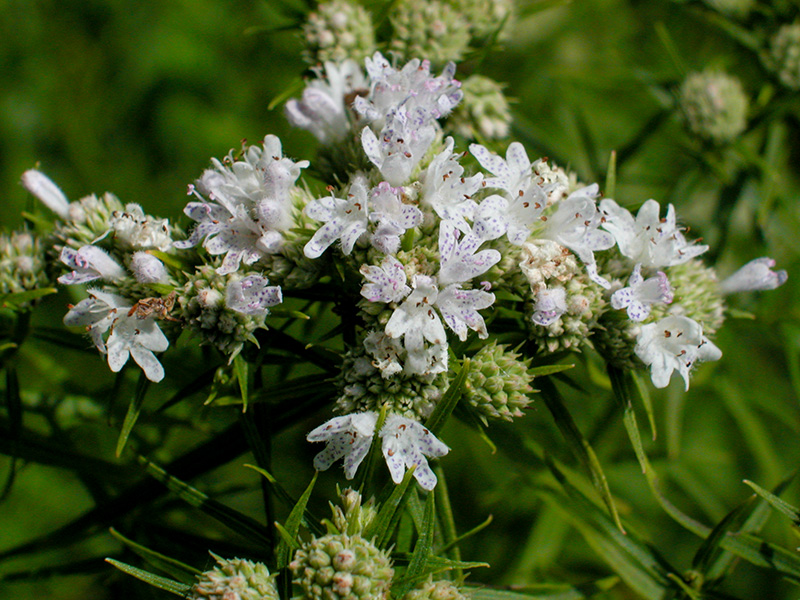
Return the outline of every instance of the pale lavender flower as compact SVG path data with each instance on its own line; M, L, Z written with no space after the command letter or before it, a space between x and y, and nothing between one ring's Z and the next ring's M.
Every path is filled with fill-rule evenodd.
M301 100L292 99L288 101L285 107L286 116L292 125L309 131L325 145L342 140L350 130L351 126L350 106L347 101L348 96L352 96L355 92L367 88L367 83L361 68L355 61L349 59L341 63L325 62L322 69L316 69L317 78L311 81L304 89Z
M598 274L594 252L610 248L615 244L614 236L598 229L603 218L596 205L595 199L599 194L598 184L593 184L575 191L558 203L556 213L548 218L546 227L542 234L544 238L554 241L568 248L578 256L584 264L591 280L605 288L611 287L609 282Z
M437 485L437 478L430 467L426 457L437 458L446 455L450 449L418 421L395 414L388 415L379 435L382 440L382 451L394 483L400 483L403 479L406 468L415 467L414 476L422 488L429 491Z
M307 440L311 442L326 442L326 448L314 457L314 467L318 470L326 470L340 458L344 458L345 478L352 479L355 475L358 467L366 456L373 438L378 415L374 412L370 411L335 417L308 433Z
M368 215L368 202L366 182L364 176L357 176L350 186L346 199L337 198L333 195L312 201L305 208L305 215L325 223L316 232L304 248L305 255L309 258L318 258L332 244L337 240L341 240L342 252L346 255L350 254L356 242L367 231Z
M109 221L110 227L115 243L124 250L143 250L153 248L165 252L171 248L172 240L168 220L156 218L145 214L140 205L134 203L130 203L125 206L125 211L115 211Z
M23 186L58 216L65 220L69 220L69 202L67 198L57 185L49 178L41 172L35 169L29 169L23 173L22 178Z
M401 360L401 356L404 352L402 345L399 341L390 337L383 331L371 331L364 339L364 346L366 350L372 357L371 365L375 368L379 370L383 378L388 378L403 371L403 365Z
M407 230L420 225L423 219L422 213L416 206L402 202L402 189L393 187L387 182L382 182L370 192L370 206L369 221L377 224L370 239L373 246L386 254L394 254L400 246L400 238Z
M376 135L370 127L364 127L361 136L362 147L368 158L392 186L399 186L405 184L413 171L425 154L436 136L436 127L427 121L424 114L419 111L409 112L404 110L393 113L387 120L386 124L380 134Z
M93 245L85 245L76 251L66 246L61 249L60 259L63 263L73 270L68 274L63 275L58 278L59 283L67 285L81 284L100 279L115 281L125 278L125 270L103 250Z
M263 316L269 312L269 308L282 302L282 294L280 286L269 286L268 278L258 275L250 275L241 279L235 279L229 282L226 288L226 306L236 312L248 315Z
M557 287L541 290L537 295L532 319L533 323L540 326L549 326L562 316L567 311L566 296L565 288Z
M399 302L411 292L411 288L405 284L407 280L403 265L393 256L389 255L384 258L380 267L372 265L362 265L360 271L367 281L362 287L361 295L371 302Z
M649 200L644 203L635 217L626 209L619 206L613 199L603 199L600 204L600 209L603 214L603 227L613 235L622 254L636 262L652 268L666 267L682 264L708 250L708 245L697 245L693 242L688 242L676 222L675 211L672 204L668 205L666 217L660 219L660 204L654 200Z
M673 299L673 292L665 273L659 271L656 275L645 280L641 274L642 265L637 262L629 279L628 286L613 293L611 297L611 304L613 308L618 310L626 307L628 316L632 321L641 322L649 316L652 304L670 304Z
M773 258L763 257L750 261L720 284L720 289L723 294L728 294L749 291L769 290L774 289L784 284L788 278L786 270L772 271L776 263Z
M689 373L695 362L717 360L721 357L721 352L702 332L702 325L685 316L667 316L656 323L652 323L641 326L634 352L651 370L651 379L656 388L667 387L673 371L677 370L684 379L687 391L689 387Z

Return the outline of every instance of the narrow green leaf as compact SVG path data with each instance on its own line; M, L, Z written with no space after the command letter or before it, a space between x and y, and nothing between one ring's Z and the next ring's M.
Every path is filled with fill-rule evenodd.
M630 374L633 383L633 387L636 392L639 399L641 400L646 412L652 436L652 440L655 441L657 436L657 432L653 406L651 397L648 386L642 379L639 373L633 370Z
M727 535L721 542L720 546L756 566L770 568L791 579L796 583L800 583L800 559L795 552L791 552L766 541L754 535L746 534Z
M393 582L392 589L392 595L397 598L401 598L413 587L414 583L427 575L426 567L432 550L435 526L435 495L432 489L426 499L423 522L415 548L409 564L402 578Z
M284 91L276 95L268 104L267 109L271 111L277 106L292 97L298 94L302 89L304 85L302 78L296 77L291 82Z
M470 358L464 358L459 371L426 422L425 427L435 434L438 434L460 399L463 391L463 386L469 372L470 364Z
M414 467L406 471L404 478L401 483L396 485L392 483L388 484L393 487L391 493L387 499L380 504L380 508L375 518L365 531L363 537L366 539L376 539L376 544L380 549L386 546L396 525L399 521L401 509L405 502L410 484L413 478Z
M689 70L681 56L673 39L668 29L663 22L659 21L655 25L656 34L664 46L670 59L671 59L676 71L676 79L683 79L688 74Z
M683 579L683 578L673 573L669 573L668 578L672 581L676 583L681 590L686 596L690 600L702 600L702 597L698 591L691 588Z
M139 461L151 476L160 481L179 497L190 505L199 509L227 527L249 539L270 548L272 544L272 536L269 530L252 518L226 506L217 501L210 498L205 494L186 483L168 474L164 469L140 455Z
M265 478L272 489L276 496L288 505L294 507L296 502L280 483L276 480L274 476L265 469L251 464L243 464L244 467L254 470Z
M454 560L444 557L432 555L427 560L426 573L432 573L434 574L452 570L459 570L478 568L486 568L490 567L489 563L477 561L468 561Z
M297 550L300 546L295 536L293 536L288 532L284 526L277 522L274 523L274 524L279 534L281 541L278 547L285 546L288 550L289 556L293 552Z
M572 451L582 464L620 531L625 532L608 486L606 477L592 447L580 431L571 416L554 384L545 378L540 385L543 398L555 421L557 426L568 443Z
M150 383L144 372L141 371L137 384L132 401L129 405L118 440L116 448L116 456L120 457L129 437L142 409L146 393Z
M285 529L293 541L297 537L302 520L305 513L307 504L317 480L319 471L315 471L311 481L287 518L285 525ZM288 565L292 553L293 547L283 539L276 550L277 568L282 569Z
M8 474L4 485L0 494L0 500L4 500L10 492L13 486L17 472L18 444L22 429L23 411L19 388L19 383L17 373L15 368L7 365L6 370L6 404L9 424L7 437L10 443L11 457Z
M246 413L248 401L248 381L249 373L248 364L241 355L237 355L234 359L233 363L234 369L238 382L241 394L241 398L243 403L243 407L242 411Z
M170 557L164 555L139 544L124 536L112 527L110 530L111 535L120 541L155 568L164 572L184 583L191 585L194 583L196 577L201 571Z
M458 542L456 525L445 474L443 469L438 465L434 468L438 481L437 486L439 502L436 505L438 518L442 526L441 536L444 543L443 553L449 551L449 556L454 560L460 560L461 556L460 549L457 544ZM463 577L463 573L459 570L455 575L459 579Z
M527 369L528 374L534 377L546 376L562 372L574 368L575 364L553 364L551 365L542 365Z
M744 483L752 489L761 497L769 503L775 509L789 518L796 526L800 526L800 511L796 508L782 499L749 480L744 480Z
M118 569L150 585L176 595L186 598L192 586L159 576L154 574L110 558L105 558L106 561Z

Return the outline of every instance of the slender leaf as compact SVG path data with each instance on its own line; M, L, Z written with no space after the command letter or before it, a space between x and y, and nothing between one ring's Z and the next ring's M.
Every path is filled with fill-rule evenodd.
M744 480L744 483L754 490L757 494L769 503L775 509L789 518L796 526L800 526L800 510L773 494L749 480Z
M145 547L131 540L123 535L113 528L111 528L110 533L134 552L145 560L155 568L164 572L184 583L193 584L196 576L202 572L173 558L172 558Z
M150 383L144 372L141 372L138 380L133 399L129 405L118 440L116 448L116 456L120 457L130 435L142 409L146 393Z
M753 503L751 498L738 506L728 513L714 528L704 540L694 557L692 563L692 569L706 574L712 558L719 547L723 539L728 533L733 531L741 522L744 513L752 507Z
M13 486L17 471L18 445L22 430L23 411L19 388L19 383L16 369L9 364L5 369L6 373L6 404L9 424L7 435L9 442L11 459L7 476L0 495L0 500L4 500L10 492Z
M470 600L585 600L593 597L614 587L620 580L616 577L608 577L597 581L576 586L560 585L527 586L524 592L502 590L473 586L467 586L463 588Z
M315 471L311 481L292 510L287 518L284 528L293 541L297 537L301 523L305 513L307 504L317 480L319 471ZM281 569L287 566L289 562L293 548L283 538L276 551L277 568Z
M185 598L190 590L192 586L170 579L165 578L121 562L111 558L105 558L106 561L118 569L152 586Z
M460 399L463 392L463 386L469 372L470 364L470 358L464 358L459 371L426 422L425 427L435 434L438 434Z
M489 515L483 522L464 533L456 537L442 548L442 552L447 552L452 547L456 546L465 540L480 532L491 524L493 520L493 515Z
M424 515L422 524L417 542L409 564L402 578L393 582L392 589L392 595L397 598L402 598L417 581L425 577L428 572L426 568L432 551L436 519L435 518L435 495L432 489L426 499Z
M378 547L382 548L386 546L400 518L402 508L407 498L409 487L413 477L414 467L406 471L404 478L401 483L395 485L391 482L392 489L391 493L387 499L381 503L380 508L375 518L366 529L363 536L366 540L375 538Z
M230 529L269 548L272 544L272 536L270 531L252 518L226 506L215 500L188 484L168 474L165 470L154 463L140 456L139 461L151 476L160 481L179 497L190 505L199 509Z
M30 302L40 299L49 295L56 294L58 290L55 288L50 287L48 288L42 288L15 293L11 293L0 296L0 306L7 307L17 307Z
M608 164L606 176L604 195L609 198L615 198L617 175L617 154L615 150L612 150L610 154Z
M249 395L248 393L249 373L248 364L241 355L237 355L233 361L234 371L238 380L243 406L242 411L246 413Z

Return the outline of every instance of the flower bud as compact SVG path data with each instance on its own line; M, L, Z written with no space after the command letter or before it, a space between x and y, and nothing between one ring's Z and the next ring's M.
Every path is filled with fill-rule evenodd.
M143 284L162 283L168 282L169 274L163 262L154 256L145 251L138 251L133 254L131 258L130 269L138 282Z
M268 569L264 564L238 558L230 559L224 559L211 553L218 563L214 568L199 575L198 580L191 589L188 596L188 600L279 600L279 595L274 582L276 575L270 575Z
M768 65L776 74L781 83L792 90L800 90L800 22L783 25L769 41L769 53L765 60Z
M308 22L302 27L307 48L304 54L308 61L313 64L329 61L342 62L347 59L352 59L360 62L375 51L374 30L370 14L359 4L346 0L333 0L319 4L317 10L309 14Z
M694 134L715 144L724 144L733 141L745 130L747 122L748 100L738 78L721 72L706 71L691 73L682 84L679 94L680 105L687 128Z

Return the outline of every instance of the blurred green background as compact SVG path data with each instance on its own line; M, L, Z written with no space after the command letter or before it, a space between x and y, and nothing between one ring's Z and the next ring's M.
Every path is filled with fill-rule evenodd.
M659 436L646 444L668 496L692 517L713 525L750 495L743 478L771 489L795 467L800 453L800 283L800 111L796 94L781 92L763 68L756 52L744 47L718 13L702 3L661 0L528 1L520 4L500 53L465 63L465 71L485 73L506 84L516 117L513 137L524 142L531 156L544 155L577 172L584 181L603 181L611 150L620 151L616 199L633 207L650 198L674 203L683 222L706 241L723 277L750 259L769 254L790 273L789 283L778 291L732 299L732 305L756 317L728 321L717 339L724 360L699 368L687 395L678 384L654 395ZM19 183L21 172L38 164L73 199L108 190L152 213L179 221L187 184L199 176L212 156L221 157L245 138L255 144L269 132L279 136L289 157L311 158L317 143L309 133L289 129L280 105L269 108L304 72L297 16L311 8L301 2L199 0L170 2L106 0L5 0L0 6L0 178L6 185L2 222L16 228L31 200ZM590 547L558 507L540 500L513 431L497 428L498 454L465 427L453 422L444 437L455 450L444 461L460 530L468 530L493 513L494 523L464 545L464 558L491 562L492 570L476 570L471 580L505 584L556 581L579 583L610 574L601 553ZM700 541L667 518L651 496L598 371L598 361L588 353L580 369L600 386L590 392L569 391L567 404L597 449L626 521L677 566L687 569ZM93 504L83 485L67 470L30 464L19 471L13 492L0 503L0 552L63 525ZM710 66L738 74L751 101L751 128L731 148L709 148L686 134L671 101L686 72ZM83 572L0 583L0 596L23 598L166 597L91 560L118 547L102 534L85 543L29 560L26 556L0 566L3 573L88 559ZM310 478L313 451L301 436L320 421L315 417L282 434L275 445L276 474L296 493ZM258 515L258 490L239 460L200 482L240 509ZM743 564L724 588L738 598L796 598L797 589L768 572ZM538 406L518 426L566 461L572 460L546 410ZM86 450L111 463L118 428L99 419L95 427L69 434ZM799 544L796 531L784 517L774 516L764 536L792 550ZM80 371L83 357L41 357L37 369ZM201 440L202 430L173 436L162 457ZM188 532L182 557L203 568L207 548L194 547ZM769 27L770 5L764 2L742 28ZM174 524L190 526L176 503L161 505ZM330 492L341 474L335 470L322 480ZM208 422L236 416L204 413ZM796 485L784 497L798 505ZM636 597L618 589L610 598Z

